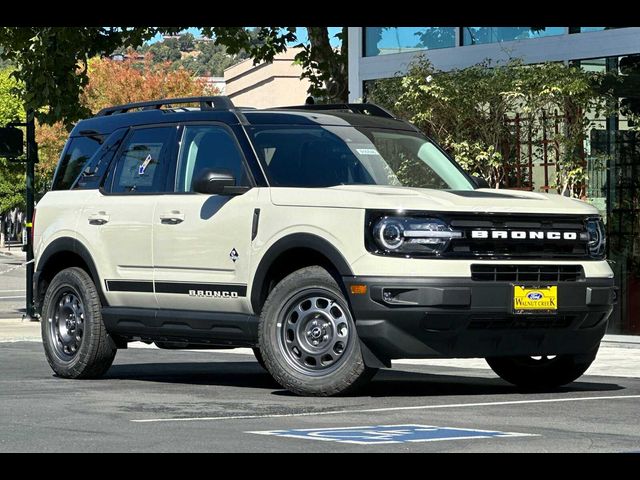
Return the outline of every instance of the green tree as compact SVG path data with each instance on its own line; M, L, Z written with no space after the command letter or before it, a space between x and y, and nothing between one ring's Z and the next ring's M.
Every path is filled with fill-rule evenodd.
M25 180L24 164L18 163L10 163L5 158L0 158L0 216L14 207L23 205L24 201L23 197ZM19 121L23 122L25 117L24 110L20 98L14 94L14 90L18 87L16 80L11 77L12 69L6 68L0 72L0 126L4 126L8 123L14 121ZM4 223L0 221L0 245L4 245Z
M137 47L161 31L165 33L178 33L181 28L125 27L1 27L0 32L0 45L3 49L0 58L19 67L13 74L18 81L25 86L23 98L27 108L34 108L38 119L45 123L52 123L61 120L68 124L87 116L89 112L79 101L82 90L88 81L87 70L87 62L89 58L108 55L120 47Z
M189 52L195 50L195 39L192 33L181 34L178 40L179 50L182 52Z
M376 82L367 99L388 107L400 116L409 120L444 146L468 172L485 177L493 187L513 185L513 162L522 161L512 147L530 133L535 142L541 141L543 129L547 132L551 147L557 149L559 157L555 187L564 193L580 196L587 177L582 148L593 118L603 116L608 110L608 100L597 90L603 76L560 63L548 63L537 65L525 65L517 59L497 66L486 62L463 69L446 72L439 71L424 57L414 62L403 76ZM516 129L511 121L518 114L520 128ZM554 122L561 121L560 130L555 135ZM532 151L535 156L544 149L533 146Z
M0 58L19 67L13 75L26 86L23 97L27 108L33 108L39 120L45 123L53 123L59 120L69 124L90 114L79 101L80 95L88 81L87 60L96 56L106 56L120 48L127 47L138 48L159 33L175 35L185 27L1 27L0 32ZM307 27L309 34L309 43L295 59L305 68L303 75L311 80L311 93L327 101L347 101L346 41L339 50L331 46L327 27ZM228 54L235 55L244 50L256 62L271 61L276 54L286 50L287 45L297 40L296 27L260 27L253 29L238 27L207 27L201 29L204 35L214 38L218 44L226 46ZM338 36L346 40L346 26Z
M163 41L155 43L149 47L149 52L153 55L156 62L174 62L179 60L182 58L180 45L178 39L170 38Z

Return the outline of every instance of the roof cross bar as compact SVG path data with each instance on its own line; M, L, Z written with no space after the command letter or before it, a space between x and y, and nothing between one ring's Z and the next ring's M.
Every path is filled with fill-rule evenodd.
M390 118L396 118L392 113L377 105L370 103L342 103L338 104L309 104L296 106L278 107L274 109L317 110L321 111L325 110L346 110L352 113L362 114Z
M137 109L148 110L159 109L164 106L183 104L195 103L199 104L201 110L230 110L235 108L233 102L226 96L203 96L199 97L190 97L176 98L148 101L131 103L104 108L97 113L96 117L129 112L130 110Z

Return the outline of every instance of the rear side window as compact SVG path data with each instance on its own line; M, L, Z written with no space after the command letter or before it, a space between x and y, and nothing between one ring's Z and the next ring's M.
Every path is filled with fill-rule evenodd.
M100 144L99 138L82 136L71 138L57 169L52 184L52 190L66 190L71 187L87 163L99 148Z
M167 154L171 149L172 141L175 135L175 127L157 127L157 128L135 129L126 141L123 151L117 161L111 192L116 193L158 193L166 191Z

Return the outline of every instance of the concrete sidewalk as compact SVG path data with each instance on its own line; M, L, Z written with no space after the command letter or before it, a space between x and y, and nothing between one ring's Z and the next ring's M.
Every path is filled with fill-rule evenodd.
M14 258L22 260L26 259L26 252L23 252L21 245L12 245L11 248L5 247L0 249L0 257L5 257Z
M640 378L640 336L606 335L602 343L596 360L585 374L590 375L599 375L606 376ZM41 341L40 328L40 322L23 321L15 319L0 319L0 342ZM449 367L490 369L483 359L430 359L418 360L408 359L406 360L394 360L394 365L408 364L413 365L428 365ZM252 350L244 347L232 350L224 351L216 351L233 354L244 354L253 355ZM157 347L139 342L130 343L130 348L157 348ZM194 352L208 353L208 350L194 350Z

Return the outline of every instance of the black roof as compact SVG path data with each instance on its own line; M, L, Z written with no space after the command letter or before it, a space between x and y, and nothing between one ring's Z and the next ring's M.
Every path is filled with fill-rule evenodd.
M101 110L96 116L79 122L72 131L71 136L94 134L107 135L118 129L133 126L192 121L216 121L227 124L262 125L334 125L375 126L383 128L410 130L415 129L408 123L395 119L391 113L373 104L353 104L307 105L271 108L258 110L250 108L235 107L226 96L216 97L195 97L149 101L116 106ZM176 106L186 104L197 105L196 107Z

